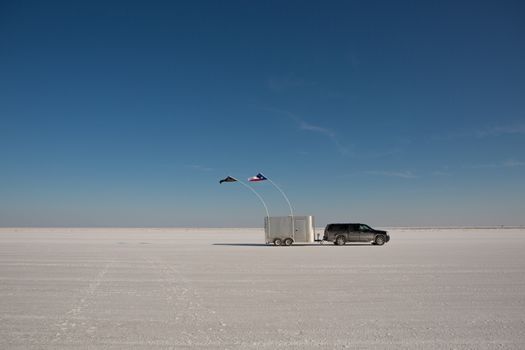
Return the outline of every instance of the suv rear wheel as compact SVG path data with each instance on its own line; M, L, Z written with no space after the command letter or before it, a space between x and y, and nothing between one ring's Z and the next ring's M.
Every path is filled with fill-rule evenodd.
M293 239L291 238L287 238L284 240L284 244L287 246L291 246L293 243Z
M338 235L340 236L337 236L334 243L337 245L344 245L346 242L346 240L344 236L342 235Z
M281 246L282 244L282 240L280 238L276 238L273 243L274 243L275 246Z

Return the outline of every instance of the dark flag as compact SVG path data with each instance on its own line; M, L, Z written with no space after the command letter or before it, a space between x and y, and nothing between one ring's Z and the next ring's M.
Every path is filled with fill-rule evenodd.
M221 184L224 182L235 182L238 180L234 178L229 176L227 177L226 178L219 181L220 185Z

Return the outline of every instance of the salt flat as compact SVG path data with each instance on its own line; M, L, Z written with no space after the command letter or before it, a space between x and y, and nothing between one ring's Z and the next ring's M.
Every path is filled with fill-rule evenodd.
M0 233L0 349L172 349L187 348L272 349L276 348L437 349L525 349L525 229L390 229L392 240L384 246L350 245L339 247L330 244L283 247L264 246L262 229L15 229L1 228Z

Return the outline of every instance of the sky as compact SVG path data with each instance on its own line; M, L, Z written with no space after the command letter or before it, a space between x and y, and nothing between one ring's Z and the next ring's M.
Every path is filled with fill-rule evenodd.
M314 215L319 226L332 222L364 222L372 226L525 225L525 3L521 1L72 1L4 1L0 1L0 226L107 226L262 227L265 210L255 195L239 183L218 183L228 175L244 181L261 171L286 193L297 215ZM270 215L289 215L288 205L277 189L269 181L250 184L267 203Z

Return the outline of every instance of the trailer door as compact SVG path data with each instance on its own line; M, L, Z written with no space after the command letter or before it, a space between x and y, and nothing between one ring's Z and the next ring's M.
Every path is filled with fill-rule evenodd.
M300 219L294 221L294 240L297 242L305 242L306 240L306 220Z

